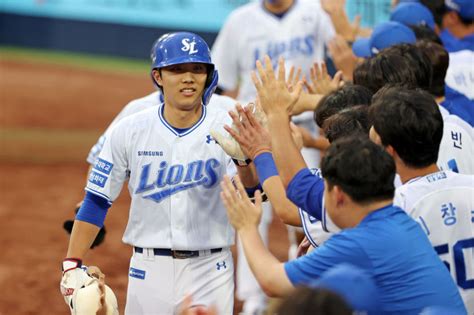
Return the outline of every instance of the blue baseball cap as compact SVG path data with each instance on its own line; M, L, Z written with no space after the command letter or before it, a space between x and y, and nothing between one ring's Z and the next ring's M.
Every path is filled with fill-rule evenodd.
M474 19L474 1L472 0L445 0L445 6L450 10L456 11L462 18L470 20Z
M344 263L330 269L322 274L320 278L310 283L310 288L321 288L329 290L340 295L355 311L364 312L375 312L379 310L379 296L378 289L372 276L368 272L353 265Z
M413 25L425 25L429 27L434 31L435 25L435 21L433 15L429 9L425 6L420 3L416 2L404 2L406 3L401 3L395 7L391 14L390 19L392 21L398 22L408 26Z
M379 23L374 29L370 38L364 38L356 40L353 44L352 49L355 55L359 57L370 57L375 55L383 49L402 43L416 43L416 38L415 33L408 27L398 22L390 21L389 22Z

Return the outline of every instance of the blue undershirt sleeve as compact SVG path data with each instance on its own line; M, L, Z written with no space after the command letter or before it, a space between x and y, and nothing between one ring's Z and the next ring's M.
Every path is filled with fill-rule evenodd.
M310 170L306 168L304 168L297 173L290 182L286 191L288 199L290 200L299 207L311 215L319 220L322 220L323 194L324 192L324 183L323 179L316 175L312 174Z
M343 232L334 235L321 246L317 248L310 253L297 259L289 261L284 264L285 271L290 281L294 286L299 285L307 285L321 276L326 271L342 263L348 263L357 266L370 272L373 268L369 259L364 250L348 235Z
M84 200L76 216L76 220L87 222L95 225L102 229L104 222L107 212L111 205L107 199L101 197L87 191Z

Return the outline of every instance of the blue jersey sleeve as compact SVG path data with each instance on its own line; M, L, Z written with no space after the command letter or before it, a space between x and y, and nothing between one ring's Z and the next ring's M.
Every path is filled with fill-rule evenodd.
M284 268L287 275L291 283L295 286L308 284L321 276L326 271L333 267L342 263L349 263L371 272L372 269L370 259L363 249L350 237L346 236L344 232L334 235L321 246L310 253L297 259L285 263Z
M312 173L309 169L306 168L299 171L290 182L287 188L287 196L292 202L318 220L322 220L323 195L324 191L324 182L322 178Z

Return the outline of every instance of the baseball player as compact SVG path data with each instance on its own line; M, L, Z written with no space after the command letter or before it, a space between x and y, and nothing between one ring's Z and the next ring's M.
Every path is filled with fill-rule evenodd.
M128 179L128 189L132 199L128 223L122 240L134 248L130 263L129 281L125 314L173 314L186 295L192 294L196 305L216 305L220 314L231 314L233 309L233 269L232 256L229 248L234 242L234 232L229 223L219 195L220 191L218 183L224 174L235 174L235 165L210 135L210 129L220 129L229 119L226 111L207 105L217 83L217 72L210 58L209 48L202 38L192 33L180 32L163 35L156 43L153 56L152 79L162 92L164 102L158 106L143 110L119 121L107 135L86 187L86 195L75 221L66 258L63 263L62 291L64 295L71 294L80 282L80 267L83 258L104 220L108 209L119 194L124 182ZM238 167L237 171L242 175L249 187L255 187L257 182L252 176L248 167Z
M370 131L370 137L376 143L384 146L393 157L403 185L396 189L394 204L405 210L422 227L439 256L444 261L457 285L469 314L474 313L474 187L474 176L440 170L436 163L443 132L443 118L434 99L427 93L398 88L384 89L375 94L370 109L373 125Z
M276 62L280 56L284 57L288 68L292 66L300 67L306 72L311 68L314 62L320 62L324 60L324 46L335 34L334 28L328 15L322 9L318 1L312 0L260 0L242 6L231 13L221 29L212 48L212 58L220 72L219 88L227 95L246 103L255 99L256 91L251 79L251 71L255 69L255 60L262 60L266 53ZM237 294L239 298L250 302L244 304L243 313L253 313L257 310L262 308L265 302L265 296L252 276L243 255L238 255L237 284ZM264 212L260 227L260 232L265 242L268 242L268 228L272 218L271 208L264 205ZM310 113L305 113L296 117L294 121L299 125L311 131L314 136L317 132ZM304 148L303 153L308 164L312 167L316 167L319 161L318 150Z

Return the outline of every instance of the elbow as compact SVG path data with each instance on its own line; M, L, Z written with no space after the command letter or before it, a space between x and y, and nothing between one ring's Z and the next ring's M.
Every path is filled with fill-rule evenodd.
M268 297L273 298L280 297L280 293L279 295L276 289L278 288L269 281L265 282L260 284L262 290Z

